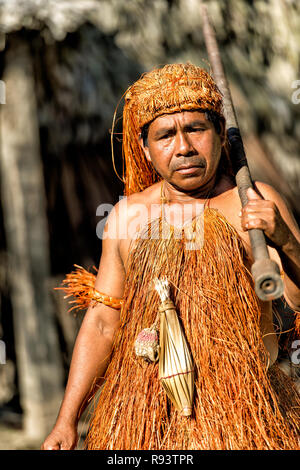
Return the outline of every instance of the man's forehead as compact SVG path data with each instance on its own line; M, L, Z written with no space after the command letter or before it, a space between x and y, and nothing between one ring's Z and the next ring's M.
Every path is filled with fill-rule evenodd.
M208 121L207 116L205 111L201 110L194 110L190 111L186 111L178 112L170 114L164 114L156 118L150 125L153 128L165 127L172 126L178 122L184 123L197 122L204 122Z

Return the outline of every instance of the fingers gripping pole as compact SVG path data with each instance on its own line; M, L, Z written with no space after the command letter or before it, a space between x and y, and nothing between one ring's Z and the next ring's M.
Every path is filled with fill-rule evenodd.
M214 30L209 19L206 7L202 1L200 1L202 11L203 27L203 33L209 59L212 69L214 78L223 96L224 110L224 114L228 130L227 133L230 146L230 154L242 207L246 205L248 201L247 196L247 189L253 186L251 177L247 162L242 139L240 133L234 108L229 87L224 70ZM251 268L252 275L254 280L256 293L261 300L273 300L282 296L284 289L283 283L277 263L270 259L267 247L265 236L263 231L259 229L249 229L249 234L254 262Z

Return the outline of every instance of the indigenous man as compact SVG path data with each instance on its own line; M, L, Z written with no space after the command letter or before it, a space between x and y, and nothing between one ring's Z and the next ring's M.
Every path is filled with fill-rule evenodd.
M143 75L126 93L123 117L123 152L125 160L125 198L115 206L106 223L100 264L94 287L100 302L89 305L75 345L66 392L55 427L42 445L42 449L73 449L76 444L78 419L96 384L105 383L93 414L86 442L86 449L299 449L299 397L291 382L276 365L278 351L277 338L273 328L272 303L260 301L256 295L249 270L253 261L248 231L257 227L265 232L271 258L279 264L284 280L284 297L293 310L300 311L300 232L283 199L271 186L257 181L248 192L248 204L242 209L230 162L220 92L210 75L204 70L189 64L172 64ZM152 282L163 275L169 279L172 297L188 342L195 365L195 383L193 409L191 417L182 416L169 400L158 379L158 366L156 362L147 362L135 355L134 344L140 332L156 323L159 299Z

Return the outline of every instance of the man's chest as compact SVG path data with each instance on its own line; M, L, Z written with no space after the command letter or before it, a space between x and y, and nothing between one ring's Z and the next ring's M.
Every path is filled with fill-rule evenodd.
M188 229L191 221L203 215L204 205L197 205L193 208L180 205L174 209L167 206L162 207L158 204L154 204L154 208L150 208L142 214L139 212L131 217L126 221L127 225L126 235L119 242L119 248L121 257L126 270L126 268L129 252L139 234L144 231L146 226L151 226L152 222L159 217L163 219L167 227L177 227L177 232L180 237L180 229L178 227L184 227ZM206 208L216 210L221 216L225 217L227 222L236 232L243 245L245 253L245 264L250 271L253 259L249 232L242 229L239 213L241 209L241 202L238 194L236 188L224 196L213 198L207 202ZM280 258L275 248L268 247L270 257L279 264L281 270L281 265ZM204 222L198 225L203 232L203 238L205 241L205 219L203 216ZM146 236L151 237L157 237L157 233L150 230ZM186 233L183 230L182 234Z

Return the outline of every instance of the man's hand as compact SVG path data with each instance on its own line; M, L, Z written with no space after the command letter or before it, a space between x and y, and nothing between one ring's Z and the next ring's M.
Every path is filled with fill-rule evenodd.
M248 202L242 209L240 213L242 230L246 231L250 229L262 229L271 243L268 243L275 248L283 247L289 240L290 234L291 233L289 228L283 219L276 205L273 201L263 199L256 191L249 187L247 191Z
M77 433L77 429L76 425L64 424L56 424L52 431L45 440L41 446L41 450L71 450L75 448L77 443L78 438Z

